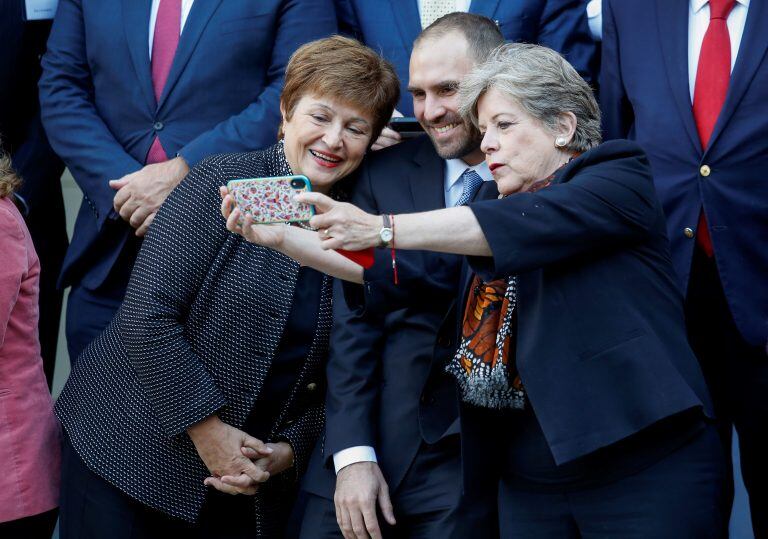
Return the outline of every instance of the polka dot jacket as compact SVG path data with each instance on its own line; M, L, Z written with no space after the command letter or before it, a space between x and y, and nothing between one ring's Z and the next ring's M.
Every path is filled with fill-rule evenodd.
M264 151L211 156L196 166L167 199L150 228L136 262L124 302L109 326L81 355L57 403L56 411L77 453L93 471L143 504L188 521L195 521L205 498L207 470L185 431L187 427L218 411L222 420L236 427L242 426L262 388L290 311L299 265L277 251L254 245L227 231L219 209L218 187L231 179L291 174L280 143ZM324 368L331 322L331 279L324 276L316 332L300 374L271 431L268 441L289 441L295 452L295 468L270 479L253 499L259 527L254 536L270 537L270 516L294 489L324 424Z

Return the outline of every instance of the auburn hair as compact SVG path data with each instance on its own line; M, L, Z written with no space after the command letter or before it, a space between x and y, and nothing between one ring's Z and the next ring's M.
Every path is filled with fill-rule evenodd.
M370 48L351 38L336 35L310 42L297 49L288 62L280 103L286 118L290 120L299 101L306 95L329 98L371 115L373 119L371 144L375 141L390 119L400 97L400 85L393 66ZM278 136L283 136L282 124Z

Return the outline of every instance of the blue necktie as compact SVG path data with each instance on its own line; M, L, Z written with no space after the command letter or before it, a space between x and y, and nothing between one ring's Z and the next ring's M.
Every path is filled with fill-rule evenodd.
M468 168L462 174L463 186L461 195L455 205L456 206L460 206L465 205L471 201L479 188L482 184L483 180L478 173L473 170Z

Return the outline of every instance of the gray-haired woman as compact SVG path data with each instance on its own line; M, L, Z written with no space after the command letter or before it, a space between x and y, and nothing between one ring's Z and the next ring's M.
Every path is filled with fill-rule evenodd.
M382 218L316 194L302 197L323 212L310 223L321 231L311 248L305 240L302 258L359 283L363 274L331 252L323 259L321 249L364 249L394 234L388 248L433 250L467 255L467 270L460 300L466 306L457 329L457 352L448 370L456 375L463 401L464 467L469 491L476 479L500 472L499 508L502 537L662 537L720 537L725 523L719 511L723 479L723 456L715 430L709 423L711 404L700 369L686 339L681 297L671 265L662 209L655 195L649 163L640 147L628 141L600 142L599 111L590 88L558 53L540 46L507 43L461 84L464 111L483 133L482 147L502 198L439 211ZM398 268L400 284L407 291L413 276L404 266ZM265 229L248 226L243 233L253 241L260 241ZM367 282L366 291L378 283Z

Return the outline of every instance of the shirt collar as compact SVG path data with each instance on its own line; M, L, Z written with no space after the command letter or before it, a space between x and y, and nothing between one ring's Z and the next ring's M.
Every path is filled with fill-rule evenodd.
M445 160L446 164L446 190L450 190L459 180L466 169L469 168L475 171L485 181L493 181L493 177L488 167L487 163L483 160L479 165L471 166L467 165L461 158Z
M709 3L709 0L690 0L690 4L692 9L694 13L698 13L703 7ZM749 7L750 0L736 0L736 3L744 6L745 7Z

